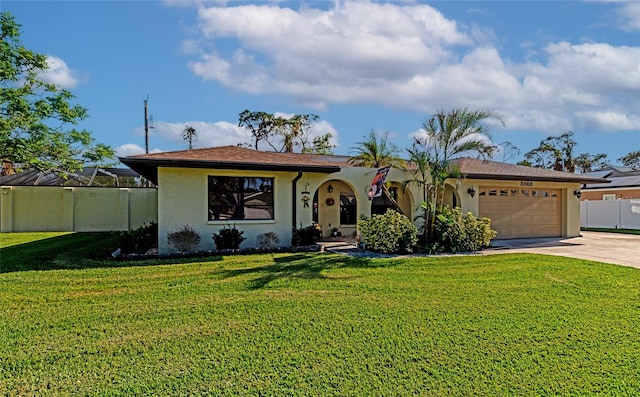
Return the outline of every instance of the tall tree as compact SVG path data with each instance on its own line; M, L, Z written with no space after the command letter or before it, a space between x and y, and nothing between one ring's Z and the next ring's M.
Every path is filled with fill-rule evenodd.
M186 125L181 135L182 139L188 143L189 150L193 150L193 142L198 140L198 138L196 129L192 126Z
M541 141L539 146L525 154L525 161L521 164L529 165L540 168L546 168L560 171L564 171L574 173L576 169L576 159L573 152L577 143L573 138L574 134L571 130L558 136L550 136Z
M409 155L408 161L404 168L405 174L410 176L402 182L402 187L403 191L412 186L418 188L422 194L422 199L420 207L422 210L422 214L418 215L415 220L422 219L421 238L422 242L428 241L429 228L430 222L429 218L433 212L428 208L429 204L433 202L432 197L437 194L436 190L432 188L432 183L431 170L432 162L429 153L423 150L421 146L414 142L412 146L406 149Z
M600 169L610 165L607 154L603 153L600 153L593 155L586 153L582 153L574 159L575 166L577 171L581 173L585 173L590 172L596 169Z
M633 151L618 159L616 160L619 161L625 166L631 167L635 169L640 169L640 150L638 151Z
M415 152L428 168L430 184L427 200L422 206L426 223L424 235L426 242L433 238L434 222L437 211L441 210L443 205L446 179L460 177L460 172L452 162L454 158L465 155L476 154L482 157L490 157L495 150L489 134L489 127L483 123L488 119L496 119L502 123L501 117L494 112L487 110L472 111L465 108L463 109L455 109L446 113L442 109L433 115L423 123L422 128L424 135L415 138L412 148L408 151L415 158Z
M348 161L351 164L358 166L376 168L388 166L392 166L397 167L402 165L403 161L399 154L400 149L392 143L388 142L389 131L385 132L381 138L378 138L377 134L372 130L369 134L366 140L358 142L349 150L352 154Z
M240 114L238 126L246 127L252 134L254 148L258 150L261 142L266 144L277 152L293 152L295 146L300 146L302 151L312 149L309 145L310 131L313 124L317 121L319 117L313 114L296 114L289 118L275 116L272 114L260 111L253 111L245 110Z
M550 136L541 141L538 147L531 150L525 154L524 160L517 164L541 168L550 169L572 173L580 172L582 173L591 171L595 168L602 168L610 165L607 155L603 153L594 154L584 153L577 155L573 154L577 144L572 131L568 131L558 136Z
M541 141L539 147L531 150L524 155L524 159L517 164L524 165L532 167L541 168L553 169L557 161L559 155L559 151L551 146L547 143Z
M521 152L519 148L510 142L508 140L497 145L497 147L492 157L495 159L498 155L501 162L506 162L516 156L520 155Z
M302 153L319 154L323 154L328 155L333 154L333 149L337 146L331 144L330 140L332 137L332 133L325 133L324 135L318 136L314 138L311 146L303 146Z
M9 12L1 12L0 17L0 157L5 163L19 164L22 169L37 169L44 172L59 171L77 171L87 162L95 164L114 158L115 152L109 146L96 142L89 131L73 128L88 115L87 108L70 103L75 98L70 92L45 81L41 75L48 69L47 56L26 49L22 44L20 38L20 27Z
M289 152L293 152L295 143L301 146L303 152L307 149L311 126L320 118L314 114L297 114L288 119L280 118L279 125L279 131L282 136L283 140L284 151Z
M276 121L273 115L265 112L244 110L239 116L239 120L238 127L244 127L251 132L253 139L253 147L258 151L260 142L264 142L269 144L269 139L270 137L278 126Z

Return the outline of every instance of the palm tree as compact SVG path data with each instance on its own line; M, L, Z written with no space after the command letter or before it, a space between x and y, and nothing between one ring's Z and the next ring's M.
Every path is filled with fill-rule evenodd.
M374 168L379 168L388 166L393 167L404 168L404 160L398 154L400 150L396 145L388 142L389 131L385 132L383 136L379 139L376 133L372 130L369 134L368 139L364 141L358 142L350 149L353 154L349 159L348 163L356 166ZM395 199L389 193L386 187L382 186L382 193L393 205L398 212L403 213Z
M390 166L397 167L403 165L403 160L398 156L399 148L395 145L388 142L388 138L389 132L385 132L383 136L379 140L373 129L369 134L368 139L364 141L358 142L352 147L351 152L354 154L349 158L348 163L357 166L375 168Z
M466 154L477 154L485 158L490 156L496 148L491 141L488 131L488 127L481 122L492 117L504 124L500 116L494 112L486 110L472 111L465 109L455 109L447 113L442 110L433 115L423 123L422 128L424 132L422 136L415 138L413 146L408 151L414 161L414 166L423 167L422 173L428 170L430 189L425 188L423 195L428 198L422 206L425 212L425 239L429 239L433 234L433 229L436 211L442 209L444 198L445 183L448 178L460 177L459 170L452 164L451 160ZM414 181L408 180L407 184L424 184L424 179L414 179ZM422 174L417 175L422 178Z
M428 226L430 223L428 218L431 214L426 205L432 201L428 199L433 191L430 187L431 178L430 174L431 170L431 160L428 153L422 150L418 144L414 143L411 148L406 149L409 155L408 163L404 168L405 173L411 176L402 182L402 190L404 191L410 186L416 186L422 193L422 203L420 207L423 209L422 214L417 216L414 221L420 219L423 221L421 232L422 243L428 241Z
M193 126L186 125L181 135L182 139L188 143L189 150L193 150L193 142L198 140L198 138L196 130Z
M488 133L489 128L481 122L492 117L504 124L501 117L494 112L486 110L470 111L465 108L452 110L448 114L441 110L424 122L422 128L425 134L415 140L428 151L436 162L446 162L457 156L469 153L476 153L486 158L490 156L496 148L493 144Z

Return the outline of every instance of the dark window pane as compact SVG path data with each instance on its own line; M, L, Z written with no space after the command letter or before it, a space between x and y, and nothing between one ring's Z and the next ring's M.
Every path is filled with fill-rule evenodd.
M273 178L238 177L218 176L209 176L208 181L209 213L208 220L245 220L274 219L273 201Z
M357 220L357 210L356 199L354 195L350 193L341 192L340 197L340 225L355 225Z

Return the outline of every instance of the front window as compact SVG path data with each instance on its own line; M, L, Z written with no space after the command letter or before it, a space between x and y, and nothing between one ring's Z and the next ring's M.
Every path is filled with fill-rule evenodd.
M267 220L274 219L273 178L214 176L208 176L208 220Z

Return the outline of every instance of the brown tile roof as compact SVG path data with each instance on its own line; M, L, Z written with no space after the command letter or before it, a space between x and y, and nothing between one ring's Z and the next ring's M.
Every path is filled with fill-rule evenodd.
M331 173L338 172L341 168L352 167L348 163L349 156L323 155L279 152L266 152L234 146L221 146L208 148L138 155L119 158L123 163L155 183L157 183L157 167L210 168L252 170L294 171ZM467 179L536 180L589 183L604 183L605 179L589 177L550 170L503 163L470 158L463 158L454 160Z
M347 167L348 156L334 156L296 153L258 151L236 146L224 146L218 147L147 154L125 157L121 157L119 160L155 183L157 183L157 166L170 167L205 168L256 170L292 171L299 171L331 173L340 171L341 167Z
M498 162L471 158L460 158L454 160L464 175L469 179L487 179L510 180L548 181L567 182L594 183L602 183L607 181L602 178L597 178L552 170Z
M146 154L128 157L132 159L167 160L174 160L204 162L216 161L228 163L247 164L277 164L290 165L295 164L299 165L332 166L342 162L346 163L348 156L331 156L311 154L259 151L242 147L234 146L223 146L217 147Z

